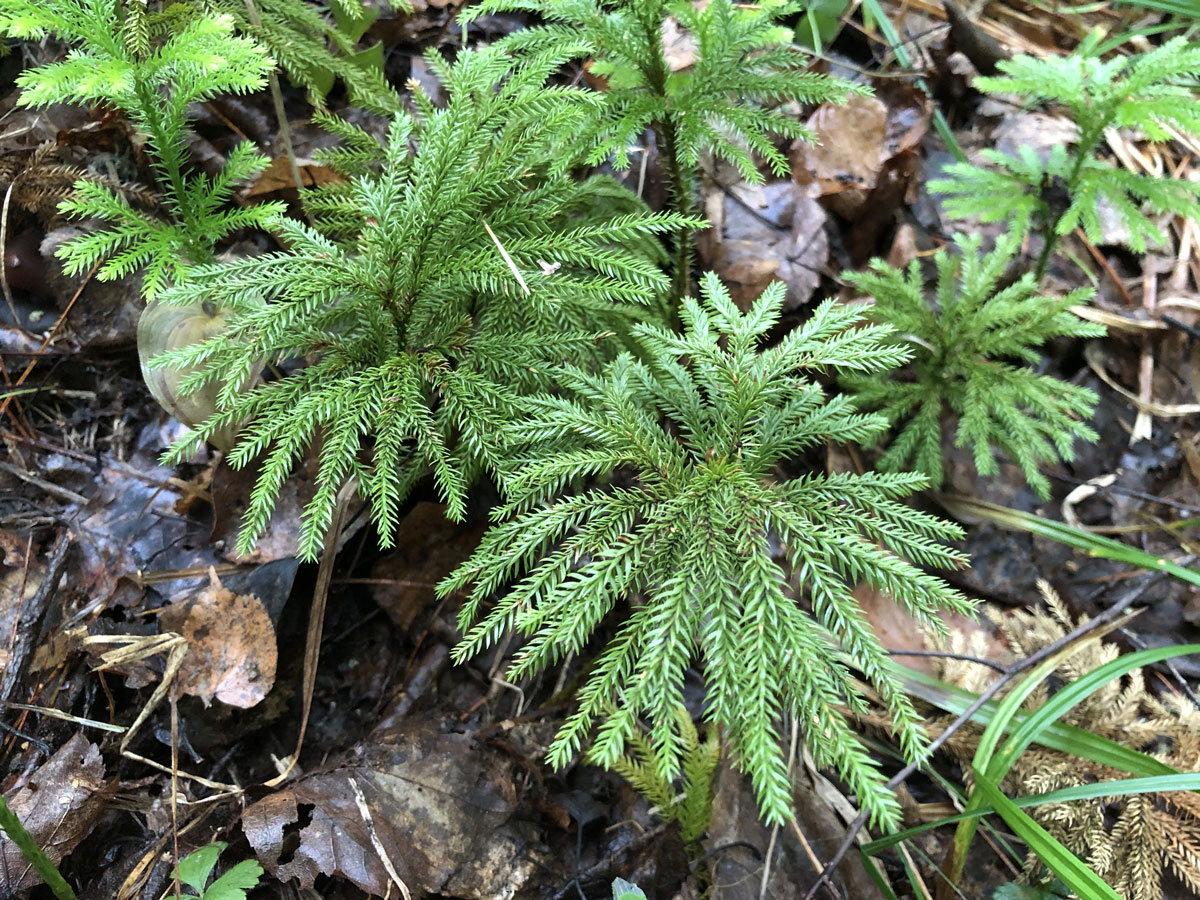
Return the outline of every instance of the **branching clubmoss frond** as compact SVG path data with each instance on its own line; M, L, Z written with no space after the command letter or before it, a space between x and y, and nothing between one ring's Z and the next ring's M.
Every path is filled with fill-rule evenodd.
M238 31L251 37L268 50L293 83L305 88L314 104L320 107L334 77L344 83L354 104L381 114L392 115L400 111L399 96L376 67L360 65L354 58L354 42L344 30L328 20L315 6L303 0L254 0L258 18L257 24L250 19L245 0L208 0L208 4L233 19ZM356 34L370 24L362 0L339 2L336 12ZM386 0L391 7L410 9L410 4L401 0ZM356 19L366 21L354 28Z
M511 34L499 43L521 53L553 53L566 59L583 58L593 74L608 82L572 140L590 165L613 157L618 169L629 166L629 151L649 128L654 130L675 210L686 214L694 211L694 178L699 159L709 152L730 162L748 182L761 183L755 153L781 177L790 171L786 155L775 145L778 138L811 138L796 116L776 108L785 104L839 101L858 88L840 79L807 71L808 58L791 43L791 31L778 25L779 19L802 9L802 4L778 1L743 6L730 0L713 0L701 8L688 0L674 3L663 0L486 0L463 11L459 21L467 22L484 14L518 10L538 13L548 24ZM695 41L695 62L688 67L673 72L663 49L664 32L672 18ZM676 238L674 300L688 293L692 252L692 233L683 230Z
M937 279L933 302L927 297L919 260L902 272L876 259L869 272L845 274L847 281L876 300L870 318L893 327L898 337L912 347L911 378L889 373L850 376L842 379L864 407L881 411L894 426L902 426L877 464L884 471L916 471L925 474L936 487L943 481L942 420L948 411L958 418L955 445L970 448L981 475L997 475L997 451L1019 464L1032 488L1041 496L1048 496L1049 483L1039 470L1042 463L1072 459L1075 439L1096 440L1096 434L1086 423L1098 399L1093 391L1034 371L1041 345L1058 337L1102 337L1104 329L1075 315L1067 309L1091 296L1084 288L1058 299L1039 295L1033 275L1027 274L1007 288L996 290L1016 250L1016 240L1006 239L990 254L981 256L979 237L958 237L956 254L942 250L936 255Z
M770 3L740 8L729 0L715 0L699 9L695 4L646 0L486 0L462 13L464 21L497 11L518 9L539 13L549 24L516 33L503 40L509 48L588 58L591 73L607 79L607 86L582 136L594 163L614 155L619 168L629 165L628 152L647 127L673 129L679 161L690 171L704 153L712 152L733 164L748 181L762 181L750 152L758 153L778 176L788 174L788 161L771 137L812 137L796 118L774 108L786 102L816 103L841 99L856 88L839 79L807 71L808 58L790 43L791 32L777 24L781 18L802 8L798 3ZM664 54L662 33L671 15L695 40L696 59L692 67L672 73Z
M1195 75L1200 69L1200 44L1179 36L1146 53L1103 60L1096 55L1098 33L1068 56L1040 59L1024 55L997 64L1004 76L975 79L975 87L989 93L1017 94L1033 103L1052 103L1067 109L1079 130L1073 147L1056 146L1044 162L1026 148L1016 157L989 150L982 156L996 168L985 170L959 162L945 168L946 177L930 181L929 190L948 195L946 210L955 217L977 217L986 222L1008 221L1018 233L1033 227L1043 233L1048 248L1039 262L1037 276L1042 276L1055 239L1081 226L1089 239L1098 244L1103 236L1099 208L1106 201L1129 230L1130 247L1143 252L1148 241L1163 241L1161 230L1142 210L1200 218L1200 184L1186 179L1137 174L1102 162L1095 156L1108 129L1128 128L1153 141L1167 141L1178 135L1200 135L1200 96Z
M686 708L678 706L676 713L681 744L681 770L678 788L660 769L652 744L640 729L634 729L629 738L631 753L622 756L613 763L613 768L647 799L660 818L678 823L680 835L689 853L698 857L703 851L700 842L711 822L714 794L714 781L721 754L719 729L709 726L705 740L701 742L697 728Z
M393 539L401 504L418 478L431 471L451 518L462 517L467 488L484 467L500 469L506 458L499 436L517 413L519 394L547 385L551 366L562 359L599 360L598 333L625 328L668 281L657 263L624 246L691 222L671 214L630 213L602 220L574 218L573 211L586 206L597 184L555 174L549 162L554 141L578 119L587 93L543 88L547 72L559 62L550 56L514 71L510 55L495 47L461 54L452 67L432 52L426 57L443 81L450 100L443 110L418 97L421 117L396 116L385 145L369 151L364 134L339 125L351 143L339 158L352 176L336 190L321 193L320 202L335 235L280 217L273 226L288 250L235 262L195 267L163 300L184 305L204 300L229 311L224 334L162 357L158 364L198 371L180 390L221 382L217 413L196 430L201 439L239 421L246 424L229 462L240 467L265 454L238 546L248 552L271 515L280 487L308 444L321 442L317 490L302 519L301 554L310 559L319 553L339 488L353 475L369 502L385 546ZM259 362L318 355L319 360L299 372L245 392ZM177 460L195 443L194 437L177 444L170 455Z
M630 597L640 597L594 665L573 713L551 746L549 759L558 766L569 760L598 725L589 756L604 765L615 764L642 714L648 715L656 764L667 779L678 773L684 742L677 716L685 669L699 657L708 685L706 717L722 727L772 822L791 817L791 790L777 728L785 711L802 723L815 759L842 772L871 818L889 825L898 822L899 806L839 707L862 710L845 658L864 673L897 717L906 753L919 753L924 738L909 701L887 669L885 653L851 596L851 586L863 580L887 592L925 623L945 608L967 610L970 603L910 563L948 567L962 562L941 540L959 533L955 526L907 507L899 500L926 483L920 474L810 476L788 481L776 478L777 462L825 440L871 440L886 424L880 416L858 413L847 396L829 398L810 375L819 372L871 372L901 364L908 355L886 326L859 326L863 312L825 302L804 326L761 353L757 346L779 315L784 285L776 283L743 315L714 275L703 281L704 301L684 300L682 335L644 324L634 328L644 362L624 353L597 375L569 365L561 378L574 395L529 400L530 419L511 428L533 448L509 481L510 502L475 554L439 586L440 592L469 591L459 619L466 637L454 653L460 661L477 653L514 628L527 637L508 674L514 680L581 650L601 621ZM568 481L627 468L637 476L632 485L559 496ZM483 604L523 572L528 572L486 611Z
M123 23L118 16L120 5L107 0L7 0L0 8L0 32L34 40L49 34L78 45L63 61L22 72L18 77L21 105L39 107L57 103L106 103L124 112L143 134L160 186L165 220L130 206L123 194L95 181L80 181L74 197L61 204L62 211L107 222L110 228L64 244L60 251L68 274L79 274L100 263L100 279L118 278L140 268L145 270L143 292L153 298L191 263L210 259L217 240L242 227L260 227L283 207L273 204L225 210L235 186L261 172L268 162L249 143L238 146L230 155L223 171L212 178L189 170L188 111L190 104L227 93L243 93L261 88L274 63L258 44L233 34L233 20L221 15L191 18L157 43L134 2L130 19Z

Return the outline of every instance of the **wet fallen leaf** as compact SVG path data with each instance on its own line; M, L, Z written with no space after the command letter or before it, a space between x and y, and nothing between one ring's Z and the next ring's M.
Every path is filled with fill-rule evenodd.
M6 569L23 569L30 555L30 544L28 535L5 529L0 529L0 566Z
M184 495L174 484L173 471L159 466L156 459L162 448L182 433L182 426L169 420L162 430L146 429L135 452L124 462L103 457L101 470L87 490L87 505L70 520L82 562L67 573L73 588L95 599L110 599L122 576L134 576L146 569L179 569L219 562L208 546L198 546L193 522L175 514L175 506Z
M140 276L131 275L117 280L103 281L93 278L88 282L81 301L75 305L60 330L55 346L62 352L67 346L75 349L126 348L133 342L142 305L140 301ZM47 233L39 246L39 252L45 263L45 294L64 308L83 283L84 275L67 275L56 252L65 243L89 233L83 226L73 224L55 228ZM44 320L47 330L57 316L56 311Z
M265 563L297 556L299 547L299 524L304 506L313 498L319 457L315 448L310 447L280 489L274 512L250 554L243 556L236 551L237 538L242 526L243 514L249 503L263 456L257 457L242 468L235 470L223 463L214 469L211 488L214 512L211 539L227 560L243 563ZM339 551L366 524L366 518L354 515L363 503L356 493L352 499L347 521L351 524L342 531L338 545Z
M511 895L532 874L535 865L520 831L508 822L517 805L511 760L474 741L469 735L441 732L433 724L406 722L391 732L374 734L350 755L350 763L325 773L310 775L246 809L241 827L267 871L282 881L293 878L310 888L319 874L342 876L371 894L397 896L398 889L389 875L383 855L413 894L421 891L472 900ZM371 818L369 826L356 800L356 785Z
M671 72L679 72L687 69L694 65L698 58L698 49L695 36L681 27L678 19L674 16L667 16L663 24L662 33L664 57Z
M868 192L876 186L880 174L888 161L916 147L925 133L930 113L929 99L913 88L885 84L872 96L852 95L845 104L823 104L810 116L807 125L817 136L817 144L795 141L791 149L792 175L810 197L830 197L831 209L852 222L867 204Z
M807 302L820 283L820 276L828 261L829 245L825 227L827 216L822 206L791 182L775 182L760 186L739 182L727 187L710 181L704 209L714 226L701 235L699 243L704 265L716 271L727 284L735 301L745 309L771 281L782 280L787 286L784 310L794 310Z
M189 642L188 650L174 683L174 689L180 693L199 697L207 707L214 698L233 706L247 708L258 704L273 687L277 662L277 650L274 629L269 616L261 601L253 594L236 594L223 587L215 571L210 571L210 585L187 601L168 607L160 617L164 630L176 632Z
M20 787L6 798L8 804L37 843L56 865L88 834L117 785L105 786L105 771L98 747L85 739L82 734L75 734ZM15 897L19 892L41 883L41 879L10 840L0 840L0 897Z
M37 591L43 580L46 567L41 563L28 561L26 541L18 534L5 530L0 530L0 553L4 554L0 566L0 671L4 670L10 662L10 647L14 642L16 630L21 626L21 613L25 604Z
M997 126L992 134L994 150L1016 157L1024 147L1032 149L1039 158L1045 161L1053 147L1073 143L1078 138L1078 126L1067 117L1038 112L1010 111Z
M421 502L400 523L394 542L396 549L376 563L370 574L375 581L371 588L372 596L397 626L404 630L411 628L419 615L428 610L436 599L434 589L437 583L473 552L483 531L482 524L458 524L448 521L444 515L444 505Z

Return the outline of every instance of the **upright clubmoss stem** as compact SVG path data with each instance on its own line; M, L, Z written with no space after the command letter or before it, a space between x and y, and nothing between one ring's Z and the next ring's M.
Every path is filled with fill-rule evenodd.
M680 148L676 124L668 111L654 126L658 146L660 163L666 168L669 187L676 212L685 215L691 213L693 204L688 168L680 157ZM669 70L662 44L662 17L656 9L653 15L646 15L641 19L648 45L654 49L649 66L644 72L649 88L669 103L668 80ZM680 228L675 237L675 258L670 301L673 308L677 307L680 301L690 293L690 272L693 253L691 228Z
M1067 179L1067 188L1069 195L1073 197L1078 189L1081 180L1084 164L1093 152L1103 133L1102 128L1081 134L1076 149L1074 163ZM1055 215L1052 221L1047 223L1043 234L1044 244L1035 267L1035 280L1040 284L1059 241L1058 226L1066 210L1062 210Z
M689 181L685 173L685 167L678 154L678 140L674 123L668 120L656 128L660 151L660 158L668 171L670 189L677 212L688 216L692 211L692 199ZM676 305L690 293L690 278L693 253L693 236L690 228L681 227L675 236L675 256L671 295L672 304Z

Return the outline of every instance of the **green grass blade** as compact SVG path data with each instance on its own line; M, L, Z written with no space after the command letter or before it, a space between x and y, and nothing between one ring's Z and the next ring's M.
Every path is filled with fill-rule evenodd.
M1121 0L1116 4L1116 8L1132 7L1171 14L1193 20L1200 18L1200 10L1194 0Z
M1134 670L1170 658L1200 653L1200 643L1149 649L1124 655L1090 672L1058 691L1016 728L987 768L988 776L998 782L1025 749L1048 727L1105 684Z
M1200 790L1200 773L1178 773L1171 775L1165 775L1098 782L1012 799L1016 806L1023 809L1050 804L1072 802L1107 797L1192 790ZM977 818L991 814L996 811L991 805L985 805L978 808L900 831L862 845L862 853L873 855L922 833L970 818Z
M1038 734L1035 742L1048 748L1072 754L1129 774L1146 777L1177 774L1176 770L1149 755L1071 725L1056 722ZM948 684L928 675L893 663L893 667L908 693L953 715L960 715L978 698L976 694ZM999 704L990 701L971 717L973 721L986 726L994 719ZM1019 711L1013 715L1010 725L1020 725L1032 714L1023 711Z
M1110 559L1153 571L1161 571L1188 583L1200 586L1200 572L1176 564L1167 559L1143 552L1118 541L1058 522L1002 506L961 496L941 495L940 500L950 514L960 518L976 517L986 519L1007 527L1045 537L1086 552L1093 557Z
M977 770L974 774L976 789L1001 817L1051 871L1060 879L1082 900L1120 900L1120 896L1093 871L1047 832L1008 798L984 775Z
M860 850L862 861L868 875L880 891L885 900L900 900L888 880L878 871L875 862L865 850Z
M57 868L24 827L17 816L9 807L4 797L0 795L0 828L17 847L25 858L36 871L59 900L76 900L76 894L59 872Z
M989 778L999 782L1008 768L994 764L997 748L1005 733L1014 728L1019 732L1028 725L1028 720L1014 727L1013 719L1027 698L1067 659L1091 643L1100 640L1097 633L1087 638L1069 644L1040 663L1015 684L997 707L994 718L986 727L981 737L972 761L972 770L987 772ZM959 823L955 831L951 863L946 873L952 884L959 884L965 865L967 853L978 826L978 819L968 818ZM972 792L965 807L967 812L983 805L985 797L977 790ZM1006 745L1014 743L1010 737Z
M900 64L906 68L913 69L912 61L903 42L890 21L878 0L863 0L862 5L865 15L874 19L884 39ZM940 109L935 106L932 118L935 129L948 149L958 162L966 162L967 158ZM931 90L922 78L916 78L913 83L928 95L932 96Z

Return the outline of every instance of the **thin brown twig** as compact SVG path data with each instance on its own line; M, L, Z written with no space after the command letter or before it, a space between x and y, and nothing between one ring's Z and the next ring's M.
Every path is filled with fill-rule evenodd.
M303 193L304 187L292 141L291 132L276 71L272 69L268 75L269 88L279 129L279 136L282 143L292 178L298 193L298 199ZM245 0L246 10L254 28L261 28L262 24L254 0Z
M48 334L46 336L39 350L39 354L46 349L57 334L59 329L99 266L98 261L89 271ZM16 382L13 387L21 387L29 376L39 360L35 357L29 363ZM14 394L10 394L0 402L0 417L6 412Z
M993 697L1015 678L1072 644L1085 638L1097 630L1116 621L1127 608L1166 573L1152 572L1141 585L1135 588L1095 618L1079 626L1067 634L1028 657L1013 663L984 691L936 738L929 745L919 758L902 769L886 783L887 789L894 790L912 775ZM846 835L816 881L805 895L803 900L813 900L822 885L826 885L834 871L852 847L859 832L867 822L868 814L861 811L848 828Z
M332 579L334 562L337 555L338 543L346 517L347 508L357 489L357 481L352 478L338 492L333 515L327 530L324 551L319 565L306 641L304 661L304 674L302 686L302 708L295 750L288 760L285 768L275 777L263 783L268 787L277 787L285 781L298 761L305 739L315 686L317 664L319 659L325 608Z
M990 668L1002 674L1006 672L1006 667L992 660L968 654L938 651L895 650L889 649L885 651L891 656L920 657L930 657L960 660L970 662Z
M178 759L179 741L177 699L173 692L170 699L171 753L171 778L170 783L172 848L174 860L173 883L176 900L182 898L181 889L179 843L179 824L178 820L179 800L179 770Z

